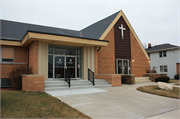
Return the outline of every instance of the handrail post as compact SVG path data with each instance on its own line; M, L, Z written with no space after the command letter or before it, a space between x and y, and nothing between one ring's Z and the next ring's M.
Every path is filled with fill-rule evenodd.
M88 81L91 81L94 87L95 84L94 79L94 72L92 72L88 67Z

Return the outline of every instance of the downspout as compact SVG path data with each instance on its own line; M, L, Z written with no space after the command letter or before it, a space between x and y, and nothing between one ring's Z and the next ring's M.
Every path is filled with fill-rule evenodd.
M101 49L101 46L99 46L99 49L98 47L97 52Z
M27 64L27 68L29 68L29 44L28 46L28 55Z

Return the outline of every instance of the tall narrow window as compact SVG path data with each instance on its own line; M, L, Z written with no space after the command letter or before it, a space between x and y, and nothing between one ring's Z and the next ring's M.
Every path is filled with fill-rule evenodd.
M167 55L166 56L166 51L163 51L163 56L166 57Z
M162 57L162 51L159 52L159 57Z
M4 62L14 62L14 48L3 48L5 47L1 48L1 53L2 57L1 61Z

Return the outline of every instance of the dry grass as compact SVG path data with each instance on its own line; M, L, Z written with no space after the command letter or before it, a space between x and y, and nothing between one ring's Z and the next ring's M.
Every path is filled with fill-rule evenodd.
M53 97L52 97L45 93L37 92L29 92L17 91L5 90L1 90L1 117L4 118L90 118L90 117L71 107L65 103Z
M179 92L179 88L175 87L173 87L173 90L169 91L171 90L166 90L158 89L156 85L148 85L150 86L146 86L138 87L137 90L148 93L162 96L173 98L180 99L180 98L179 95L180 97Z
M170 79L168 83L173 83L180 82L178 81L180 80Z
M174 85L176 85L180 86L180 83L174 83Z

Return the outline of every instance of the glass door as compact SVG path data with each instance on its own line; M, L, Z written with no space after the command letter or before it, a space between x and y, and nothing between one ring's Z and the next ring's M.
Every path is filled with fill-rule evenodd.
M118 74L122 74L123 70L122 69L122 60L118 60L118 65L117 63L118 67Z
M65 62L64 58L66 57L60 56L55 56L54 59L55 60L54 63L54 71L55 69L54 74L54 78L64 78L64 64L65 64L64 60Z
M76 65L75 61L75 57L66 57L66 67L64 68L68 68L67 69L70 73L70 75L71 73L70 78L75 78L75 66L76 68L75 63Z
M123 71L124 73L122 74L129 74L128 71L128 60L123 60Z
M128 69L129 65L129 60L121 59L117 59L116 62L116 70L117 74L129 74L129 67Z

